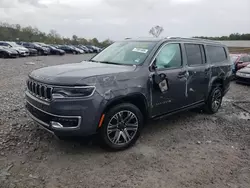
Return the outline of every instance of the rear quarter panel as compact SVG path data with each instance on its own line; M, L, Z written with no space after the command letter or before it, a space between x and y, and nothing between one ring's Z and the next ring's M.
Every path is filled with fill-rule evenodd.
M232 65L231 60L229 54L228 48L226 46L222 46L224 49L226 54L226 58L224 61L220 62L212 62L211 59L208 54L207 49L206 51L206 55L208 60L210 64L211 70L210 75L209 90L209 94L215 82L222 84L222 86L224 94L229 90L232 73Z

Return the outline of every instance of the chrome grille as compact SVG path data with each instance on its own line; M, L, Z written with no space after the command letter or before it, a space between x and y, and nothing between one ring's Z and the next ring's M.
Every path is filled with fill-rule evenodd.
M52 96L52 90L53 88L48 86L44 84L42 84L32 80L28 80L27 83L27 87L30 93L37 97L38 97L45 100L51 100Z

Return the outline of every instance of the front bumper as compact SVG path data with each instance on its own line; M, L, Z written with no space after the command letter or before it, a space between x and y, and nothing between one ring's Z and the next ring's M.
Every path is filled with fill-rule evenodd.
M236 81L237 83L250 84L250 78L242 77L236 76Z
M56 99L49 102L48 101L44 101L34 96L28 91L25 92L26 100L26 108L31 118L40 125L47 130L52 133L59 136L84 136L91 135L96 133L101 114L104 108L102 108L103 104L103 98L96 92L92 97L85 99Z
M29 56L29 52L19 52L19 55L23 57Z
M14 58L18 57L18 53L9 53L9 55L8 53L9 57Z

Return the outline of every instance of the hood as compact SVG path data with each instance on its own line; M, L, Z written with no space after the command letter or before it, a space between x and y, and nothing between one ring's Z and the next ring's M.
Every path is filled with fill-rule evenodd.
M22 51L29 52L29 50L27 48L23 47L19 46L21 47L17 46L15 46L11 48L18 51Z
M70 64L60 65L47 67L35 70L36 71L31 72L29 76L36 81L48 84L55 85L73 86L74 85L84 85L86 84L81 81L89 77L96 77L105 75L122 73L127 72L131 72L135 70L136 68L135 66L131 66L117 65L100 63L90 62L85 61L81 63Z
M238 72L243 73L245 73L250 74L250 67L248 67L249 65L248 66L243 68L238 71Z
M35 52L38 50L30 48L27 50Z
M0 51L4 51L14 53L18 53L15 49L11 48L0 48Z

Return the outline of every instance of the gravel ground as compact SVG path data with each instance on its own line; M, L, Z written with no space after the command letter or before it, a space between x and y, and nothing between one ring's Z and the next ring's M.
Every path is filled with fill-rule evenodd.
M90 57L89 55L67 55L62 57L51 56L45 57L34 57L14 59L0 59L0 170L0 187L7 188L28 188L32 187L41 188L55 188L70 187L74 188L93 187L137 187L150 188L155 187L170 188L174 187L203 188L214 187L250 188L250 103L245 103L249 100L250 87L233 83L229 92L224 99L222 107L216 115L208 115L198 112L185 112L160 121L150 122L144 129L141 137L135 146L125 151L113 153L104 151L95 143L95 139L63 141L59 140L43 130L39 129L35 123L26 115L24 107L24 94L25 80L29 72L40 67L58 64L79 62Z

